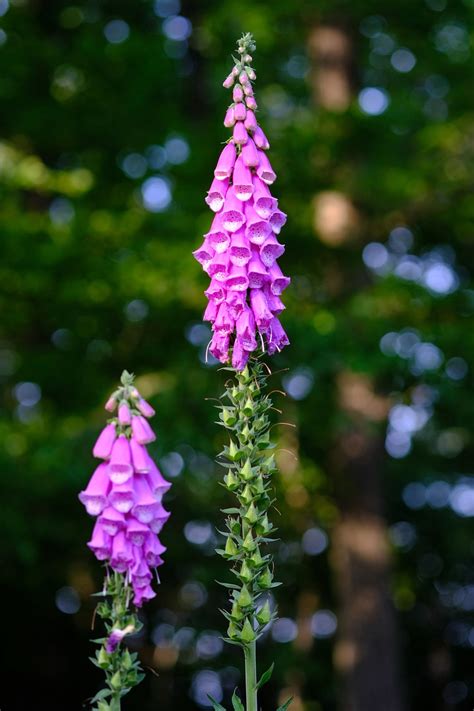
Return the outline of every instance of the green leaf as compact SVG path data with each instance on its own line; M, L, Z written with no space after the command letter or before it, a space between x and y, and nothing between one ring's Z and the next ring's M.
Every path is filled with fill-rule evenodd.
M112 691L109 689L101 689L91 700L91 704L107 698L112 695Z
M264 684L268 682L271 677L274 667L274 663L272 663L270 667L263 673L260 679L257 683L256 686L256 690L259 690Z
M290 704L293 699L293 697L290 697L284 704L279 707L278 708L276 711L286 711Z
M208 697L211 702L212 702L214 711L226 711L225 707L224 707L219 703L209 694L208 693Z
M234 711L245 711L244 707L240 699L237 694L237 690L234 690L234 692L232 698L232 703Z

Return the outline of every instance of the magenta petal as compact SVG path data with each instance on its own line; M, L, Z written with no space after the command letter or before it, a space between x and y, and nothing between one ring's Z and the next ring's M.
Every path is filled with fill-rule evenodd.
M246 94L246 98L245 102L248 109L255 111L257 108L257 104L255 99L253 95L250 95Z
M258 151L253 140L249 138L248 142L242 147L242 151L241 153L244 164L249 167L257 167L260 161Z
M135 478L134 484L135 504L132 509L132 513L141 523L149 523L153 518L158 503L156 498L152 492L149 484L147 478L139 476Z
M131 478L123 484L117 485L114 484L108 498L109 498L109 502L113 508L122 513L127 513L132 509L134 502L133 482L133 478Z
M268 353L271 355L277 351L280 351L284 346L289 345L289 341L288 337L281 324L278 318L275 317L272 321L269 328L269 332L267 336L268 344Z
M112 450L113 444L116 438L116 429L114 424L108 424L101 432L93 448L93 455L97 458L108 459Z
M133 602L136 607L141 607L143 603L149 600L155 598L156 594L153 590L150 585L143 588L134 589L134 595Z
M149 470L149 456L147 452L146 447L138 442L133 436L130 441L130 448L133 466L135 472L140 473L147 473Z
M223 206L229 184L229 179L218 180L215 177L205 199L206 204L215 212L219 212Z
M229 356L228 352L229 350L229 342L230 338L228 333L214 333L213 337L209 346L209 350L214 357L218 360L223 363L227 363Z
M272 235L272 230L268 221L262 219L256 212L253 206L247 203L245 210L246 222L246 235L250 242L258 246L263 244L270 235Z
M277 259L284 253L285 249L284 245L280 244L277 240L273 232L265 241L260 250L260 256L265 266L270 267L274 264Z
M267 138L260 126L257 126L257 128L254 132L254 136L253 136L255 143L257 147L263 150L268 150L270 146ZM248 100L247 105L248 107Z
M214 323L213 328L216 332L222 333L229 334L233 331L234 325L234 321L229 313L229 309L225 301L219 307L218 313Z
M107 504L107 498L110 487L110 481L108 473L108 467L106 463L101 463L96 469L91 478L85 490L80 493L78 498L85 507L89 515L96 516L103 511Z
M236 321L239 317L243 310L246 304L246 294L242 291L229 290L227 294L226 300L229 310L231 317Z
M171 487L171 483L164 478L155 463L150 459L150 470L148 476L149 483L153 494L157 499L161 498Z
M91 540L87 543L88 547L94 552L98 560L104 560L108 559L111 553L112 543L112 539L110 535L106 533L101 523L97 521L94 527Z
M107 411L112 412L114 411L117 405L117 401L115 397L111 395L104 406Z
M226 78L223 83L223 87L226 88L231 88L234 84L235 78L234 80L234 76L231 72Z
M154 416L155 415L155 411L153 407L145 400L143 398L139 398L137 405L138 410L142 413L141 414L148 418L150 418Z
M276 179L276 175L274 171L266 154L262 151L260 151L260 162L257 171L258 176L267 184L272 184Z
M254 351L257 347L257 343L255 334L256 330L255 320L251 308L246 307L242 312L236 324L236 332L242 346L246 351Z
M232 366L237 370L242 370L245 366L248 361L249 355L250 355L248 351L244 350L242 343L239 338L236 338L233 348L232 357Z
M269 270L269 272L271 283L271 290L274 295L280 296L290 283L291 279L283 274L279 266L276 262L275 264L273 264Z
M239 156L236 161L233 173L233 189L236 197L241 201L246 201L250 199L254 190L252 179L252 174L249 168L245 163L242 156Z
M240 266L245 266L249 261L251 257L251 252L249 240L246 238L243 228L232 235L231 245L229 250L230 260L232 264Z
M129 541L135 546L139 547L143 546L148 537L149 533L149 529L148 525L139 521L135 517L130 517L128 520L126 530L126 536Z
M256 119L254 112L248 106L249 110L247 111L246 118L244 124L244 125L247 130L248 131L252 133L256 130L258 125ZM247 107L248 105L248 98L247 100Z
M235 118L234 111L233 107L229 107L225 115L224 122L224 126L228 128L231 128L235 123Z
M227 277L225 283L226 288L230 291L242 292L247 290L249 284L246 267L233 264Z
M218 304L214 301L209 301L204 312L203 316L203 320L211 323L215 321L219 308Z
M262 181L258 176L254 176L254 209L258 216L264 220L268 220L277 209L278 202L277 199L272 196L267 184ZM270 225L272 227L271 222Z
M143 548L145 559L150 567L155 567L157 564L156 560L160 560L161 555L166 551L166 547L162 545L160 541L154 536L150 535L145 543Z
M275 234L279 234L282 228L285 224L287 220L287 215L280 210L275 210L271 216L269 220L271 226Z
M227 232L223 228L221 214L217 214L214 218L209 232L205 236L205 241L208 243L212 250L219 254L224 252L229 247L230 238Z
M208 266L207 272L211 278L218 282L224 281L227 275L229 268L229 253L224 253L222 254L215 254L215 255Z
M225 296L225 291L221 283L213 279L210 284L209 288L205 292L206 297L211 301L215 302L217 304L224 300Z
M119 407L118 414L118 418L119 422L122 426L130 424L131 417L130 416L130 411L127 403L121 403Z
M249 288L261 288L271 279L257 252L252 252L252 257L247 267L248 273Z
M252 289L250 293L250 301L256 324L260 330L266 330L274 318L268 306L264 292L260 289Z
M138 443L143 444L147 444L154 441L156 438L147 420L141 416L132 416L132 432L134 437Z
M237 103L234 107L234 115L236 120L239 121L245 121L247 111L246 107L244 103Z
M110 561L111 567L116 571L122 573L128 570L133 562L132 545L127 539L124 532L119 531L113 539L111 556Z
M231 142L225 146L221 153L214 171L215 178L221 181L231 177L233 168L236 160L236 151L235 144Z
M131 455L129 442L125 435L120 435L113 445L108 471L111 481L116 484L121 484L128 480L133 475L133 469L131 461Z
M202 265L203 269L207 268L211 260L214 255L214 250L209 243L209 242L206 238L202 244L197 250L193 251L193 255L198 262Z
M170 512L166 511L162 505L160 505L155 512L154 517L150 523L150 528L153 533L159 534L170 516Z
M233 187L228 191L221 215L222 226L229 232L236 232L245 222L245 215L244 217L242 202L237 198Z
M243 122L240 121L235 124L233 132L233 139L236 145L244 145L248 139L248 135L247 131L244 126Z
M118 511L109 505L101 514L98 520L99 520L105 532L112 536L115 536L117 532L125 528L125 518L124 514Z
M233 91L233 101L237 103L243 101L244 95L242 88L238 84L234 86Z
M271 311L274 315L279 315L286 308L279 296L273 294L268 285L264 289L264 291L268 306Z

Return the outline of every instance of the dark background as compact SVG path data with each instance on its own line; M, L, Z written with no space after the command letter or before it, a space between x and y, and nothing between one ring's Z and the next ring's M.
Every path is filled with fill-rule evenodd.
M101 686L101 676L89 662L93 592L101 588L101 569L86 547L92 524L77 499L94 466L90 448L106 418L102 406L124 367L138 374L137 384L156 408L154 455L174 485L167 499L172 516L161 538L169 548L157 598L144 609L146 634L136 641L145 665L156 670L123 704L129 710L205 708L207 690L225 701L242 679L239 649L222 646L224 591L213 582L226 576L225 564L213 553L226 499L213 458L223 444L211 398L220 395L224 375L203 361L210 333L200 323L207 280L191 256L212 218L203 200L221 144L228 135L221 122L230 95L222 87L237 39L244 30L255 33L258 116L272 143L270 156L279 177L274 189L290 219L281 236L288 247L281 266L294 277L283 319L293 344L273 360L274 387L289 394L275 397L283 419L296 427L274 427L278 448L277 509L273 514L282 538L275 550L280 620L259 647L260 671L276 661L273 678L260 697L265 711L294 694L293 711L386 711L471 709L474 702L473 652L474 636L472 376L474 291L472 286L474 119L472 99L474 2L467 0L314 1L120 1L0 0L0 399L2 711L76 711Z

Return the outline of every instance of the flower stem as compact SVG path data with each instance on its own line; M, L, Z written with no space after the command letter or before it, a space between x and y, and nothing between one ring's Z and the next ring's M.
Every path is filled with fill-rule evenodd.
M256 673L256 643L255 641L244 647L245 667L246 702L246 711L257 711L258 707L257 698L257 691L256 686L257 682Z

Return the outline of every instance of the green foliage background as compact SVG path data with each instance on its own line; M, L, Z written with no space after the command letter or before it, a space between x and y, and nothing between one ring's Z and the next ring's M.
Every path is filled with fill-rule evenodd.
M399 627L402 673L407 708L470 709L474 701L472 601L473 568L472 519L449 508L407 508L401 493L409 482L446 481L452 486L471 474L473 401L471 369L459 380L447 376L446 362L461 357L470 367L474 351L472 269L474 123L472 99L472 0L374 1L183 1L181 12L194 26L187 47L166 38L152 1L110 1L4 0L0 5L2 75L0 79L0 415L2 503L0 546L2 565L2 685L0 703L7 711L80 709L101 681L88 659L93 590L100 587L101 570L85 546L92 525L76 498L93 468L91 448L104 419L102 405L124 368L135 372L157 411L154 453L165 469L171 452L178 452L185 464L167 500L173 514L162 536L168 550L158 597L145 611L148 634L142 641L143 661L157 670L123 706L130 709L195 708L193 678L202 668L222 672L231 694L240 662L233 647L210 659L199 658L192 645L178 654L170 629L222 630L223 591L213 581L223 575L222 561L212 554L213 545L190 544L182 531L189 521L220 523L225 497L213 459L223 443L210 399L220 394L224 376L201 362L205 344L193 345L204 302L205 277L191 255L211 221L203 199L225 131L221 122L228 96L222 87L236 39L244 30L255 33L260 119L271 140L271 158L279 176L275 191L290 219L282 235L287 248L282 264L293 277L284 320L293 345L274 360L274 369L312 375L314 386L303 400L281 399L282 419L296 424L295 432L275 428L280 447L298 454L297 466L282 452L276 517L283 543L277 550L280 616L296 618L303 593L315 595L321 608L338 612L330 554L306 555L300 546L305 530L317 526L330 534L339 517L331 461L340 436L353 426L338 396L338 377L347 371L361 378L385 402L410 404L415 388L425 383L433 397L432 415L404 458L384 457L382 477L389 525L407 521L417 538L411 546L394 546L393 594ZM296 643L267 640L259 652L263 670L275 656L276 672L262 698L263 708L273 707L283 688L299 687L302 709L331 711L336 705L338 683L332 660L333 639L318 639L303 653ZM341 23L353 40L354 98L344 112L331 111L312 102L306 43L312 29L325 22ZM385 243L396 225L407 225L415 237L411 253L418 256L445 245L460 284L451 294L441 294L393 274L377 277L361 260L365 243ZM314 197L321 191L338 191L358 210L357 230L339 245L325 243L314 227ZM421 341L435 344L444 355L439 367L413 372L413 360L383 354L378 343L386 333L416 328ZM124 157L164 143L175 134L185 139L191 151L188 160L131 178L122 169ZM418 60L410 73L397 72L361 29L374 14L395 45L409 48ZM146 211L139 191L144 180L158 173L169 181L173 200L164 212ZM387 110L377 117L364 114L356 99L361 87L382 86L391 98ZM67 585L78 591L81 605L77 614L65 615L55 605L56 592ZM116 45L106 40L104 27L117 17L129 24L129 37ZM18 383L39 384L42 397L34 407L18 404ZM443 603L439 591L452 584L460 591L457 602ZM387 422L376 417L369 427L383 441ZM151 635L159 624L164 637L156 649ZM455 28L443 46L439 32ZM292 56L302 71L287 70Z

